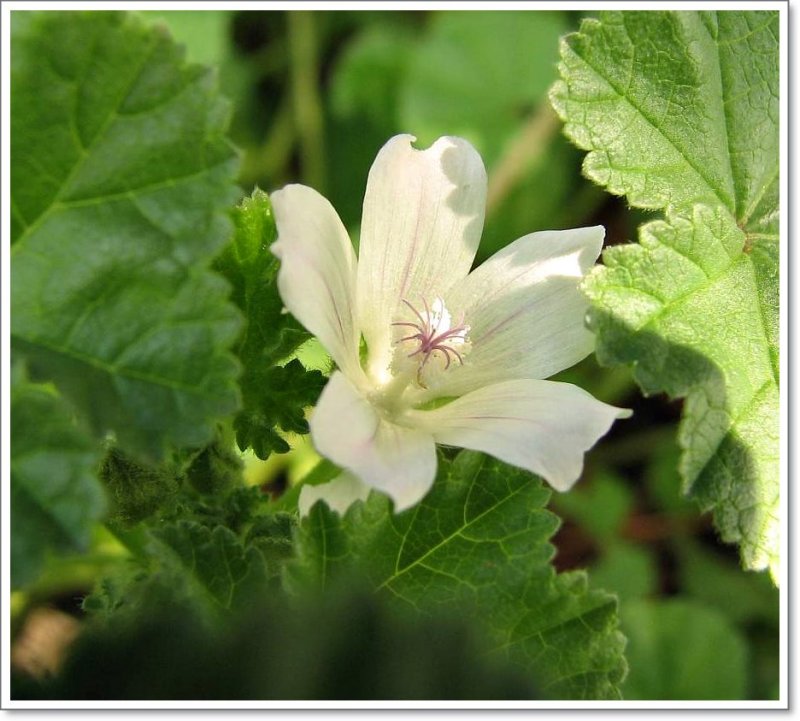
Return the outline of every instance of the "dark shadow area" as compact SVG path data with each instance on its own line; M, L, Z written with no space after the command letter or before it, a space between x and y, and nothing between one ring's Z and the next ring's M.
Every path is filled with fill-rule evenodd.
M134 613L120 614L103 622L96 618L75 643L59 675L41 682L19 674L12 676L12 697L16 700L234 700L532 699L536 694L522 673L508 664L487 658L485 649L465 621L457 617L419 619L390 609L371 592L343 583L319 597L283 602L265 593L253 594L243 606L213 622L194 608L177 604L171 589L164 588Z

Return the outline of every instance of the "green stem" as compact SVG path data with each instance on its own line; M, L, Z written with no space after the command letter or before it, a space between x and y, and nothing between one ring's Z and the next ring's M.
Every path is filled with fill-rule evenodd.
M544 100L506 148L503 154L490 170L487 194L486 215L489 216L497 210L508 195L541 159L551 141L557 134L561 127L561 123L547 100Z
M255 185L263 180L272 181L280 176L288 164L293 149L296 141L296 129L294 125L293 108L291 100L287 99L280 107L266 139L261 145L248 151L244 157L240 174L240 183L246 187Z
M288 15L288 32L291 63L291 89L295 121L300 143L300 155L304 182L324 194L325 190L325 154L322 104L319 95L319 66L313 12L303 11L290 11Z

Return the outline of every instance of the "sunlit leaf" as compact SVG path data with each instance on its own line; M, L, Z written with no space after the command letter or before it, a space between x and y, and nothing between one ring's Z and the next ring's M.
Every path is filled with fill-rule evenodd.
M584 288L593 302L589 323L597 335L597 356L603 364L630 363L644 393L663 392L686 399L679 441L684 450L680 465L686 491L713 513L723 539L740 544L743 563L749 569L769 568L777 580L779 559L778 216L778 13L771 12L612 12L582 23L581 32L566 37L562 44L561 80L551 91L552 102L566 123L565 132L579 146L590 151L583 166L589 177L638 206L666 210L667 218L641 228L640 244L610 248L603 256L605 266L589 276Z

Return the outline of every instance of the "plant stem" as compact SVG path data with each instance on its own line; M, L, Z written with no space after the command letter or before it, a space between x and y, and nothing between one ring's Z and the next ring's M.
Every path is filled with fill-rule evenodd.
M514 187L540 158L549 145L549 141L562 125L546 99L539 106L520 131L512 140L489 173L486 212L487 216L492 214L501 204Z
M303 11L291 11L287 13L290 57L291 88L294 116L300 143L300 157L304 182L324 194L325 190L325 159L322 103L319 96L319 65L313 12Z
M261 180L266 179L272 182L280 178L287 165L296 140L292 103L288 99L283 101L272 124L267 138L261 145L248 151L244 157L240 177L241 184L247 187L257 184Z

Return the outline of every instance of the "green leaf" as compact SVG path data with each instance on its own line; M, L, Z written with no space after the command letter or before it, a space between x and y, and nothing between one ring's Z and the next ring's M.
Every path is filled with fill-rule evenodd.
M278 260L268 249L278 236L268 195L257 188L250 197L244 199L233 213L236 231L233 241L216 262L216 266L234 286L234 300L247 317L247 326L237 348L237 353L244 368L240 382L244 406L233 421L238 444L243 451L251 446L258 457L264 459L274 452L282 453L289 450L289 445L279 434L277 429L297 433L308 433L308 427L303 410L316 401L327 379L318 371L307 371L297 359L277 366L311 336L293 317L283 312L283 304L277 289Z
M259 511L268 501L268 496L257 486L239 485L225 492L219 492L214 495L199 496L188 490L178 499L178 503L164 514L165 520L172 522L189 519L196 521L211 529L220 525L233 531L245 542L249 544L249 528L260 518Z
M237 407L236 364L227 351L239 331L238 313L226 302L227 284L204 268L230 232L223 210L238 196L232 182L236 167L235 155L224 137L227 113L210 70L184 64L180 51L163 31L149 29L138 18L119 12L15 13L12 31L14 62L12 73L12 276L12 340L15 351L24 353L36 377L52 378L101 436L113 430L121 446L154 459L162 455L167 445L198 446L210 439L214 419L231 413Z
M152 515L164 505L179 489L179 479L176 474L164 466L147 465L139 462L118 448L112 447L107 452L100 466L99 477L109 494L111 505L108 520L126 525L132 525Z
M13 419L11 435L11 505L13 516L11 544L11 576L14 587L35 580L48 553L64 553L87 550L90 540L92 522L100 518L105 508L104 492L95 475L101 449L75 422L70 408L51 387L28 382L15 371L11 395L11 412Z
M198 493L209 495L219 494L229 489L242 487L243 482L243 469L244 465L240 454L233 449L233 439L230 440L230 446L221 438L217 438L194 455L186 468L185 475L188 482Z
M550 98L566 123L565 131L578 146L589 150L583 169L591 178L640 207L667 210L666 220L643 225L639 244L607 249L604 264L587 279L584 288L593 304L588 323L597 336L597 354L601 364L633 364L636 379L646 394L661 392L686 399L679 438L684 489L706 509L713 509L716 524L724 540L740 544L743 564L750 569L768 568L777 580L779 559L778 224L778 13L613 12L583 23L580 33L567 36L562 43L561 81L554 86Z
M208 600L213 608L231 609L239 600L261 582L265 576L264 558L256 548L244 546L233 531L223 526L210 528L194 521L179 521L152 530L154 537L174 554L173 562L179 567L178 575L187 583L190 597L198 601Z
M643 208L686 210L699 203L727 208L747 233L778 233L778 22L778 12L616 12L602 12L599 20L585 19L579 32L562 39L560 71L562 78L551 91L552 102L566 124L565 132L580 148L590 151L583 164L586 175L615 194L626 195L631 204Z
M769 335L765 332L764 317L777 316L777 306L765 306L760 302L759 279L753 253L742 252L744 234L731 222L725 210L711 211L698 205L692 217L673 216L669 221L656 221L641 227L641 245L612 247L604 253L605 268L596 270L585 282L585 289L594 304L589 323L598 336L597 354L601 364L634 363L634 376L646 394L666 391L670 396L687 398L678 438L683 450L680 467L685 489L706 509L712 509L723 540L740 543L743 563L750 569L770 568L776 579L779 557L779 469L778 446L779 391ZM777 288L777 267L773 267L772 287Z
M281 567L291 554L291 539L296 517L285 513L261 514L268 500L258 487L237 486L229 490L215 485L202 496L185 483L177 492L173 490L167 503L143 523L133 527L116 525L113 530L136 554L104 578L84 603L85 610L104 615L123 609L134 614L155 595L186 605L211 623L236 610L246 598L268 592L279 585ZM127 489L129 505L136 497Z
M739 700L747 697L747 647L739 632L719 613L696 603L680 600L657 602L644 601L624 604L622 608L623 628L628 638L627 654L631 670L623 687L624 698L632 700Z
M622 651L624 640L617 630L615 599L603 593L588 590L584 574L576 573L556 575L550 562L554 551L549 541L559 521L543 508L550 494L536 477L474 452L464 451L451 460L440 454L438 476L432 491L413 509L394 515L385 496L372 493L367 502L354 505L342 519L319 502L302 523L297 541L299 556L294 567L287 567L287 582L295 589L310 585L323 588L345 573L363 573L378 591L404 608L412 608L424 614L464 612L492 639L495 653L525 668L543 697L592 698L618 698L617 686L626 672Z

